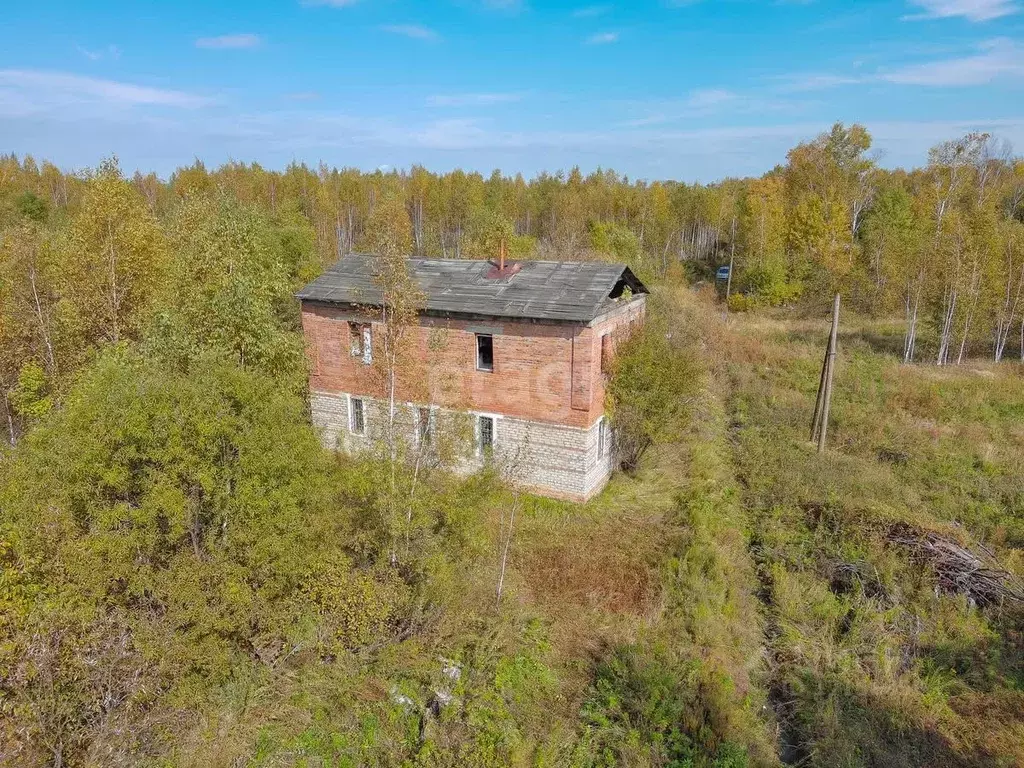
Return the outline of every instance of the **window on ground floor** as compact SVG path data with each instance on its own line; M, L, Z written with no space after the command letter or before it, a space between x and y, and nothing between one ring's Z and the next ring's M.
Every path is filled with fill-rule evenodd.
M431 443L433 434L433 415L430 407L418 407L416 410L416 432L417 442L422 445L428 445Z
M353 397L350 401L350 422L349 424L350 430L353 434L364 435L365 429L364 400Z
M478 416L477 432L478 454L484 456L492 451L495 443L495 418L487 416Z
M602 417L599 423L598 438L598 454L600 458L606 457L610 454L611 446L611 437L610 428L606 417Z

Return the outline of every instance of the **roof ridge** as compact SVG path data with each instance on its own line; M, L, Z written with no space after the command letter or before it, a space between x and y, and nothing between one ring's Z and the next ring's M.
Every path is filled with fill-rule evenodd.
M425 297L423 311L430 314L497 317L579 323L588 323L619 297L618 285L623 281L635 292L646 293L646 289L626 264L603 262L574 262L543 260L523 260L523 268L513 276L501 279L487 278L495 262L483 259L435 259L405 257L410 265L410 272ZM373 262L374 254L353 254L339 260L296 294L301 300L344 305L379 306L383 298Z
M596 267L619 268L629 268L625 262L610 262L583 260L526 259L511 259L507 260L525 264L551 264L592 265ZM446 263L492 263L496 259L456 259L441 257L429 257L405 256L406 261L417 261L422 262L426 261ZM339 265L345 259L353 256L367 258L381 258L380 254L353 252L341 257L326 269Z

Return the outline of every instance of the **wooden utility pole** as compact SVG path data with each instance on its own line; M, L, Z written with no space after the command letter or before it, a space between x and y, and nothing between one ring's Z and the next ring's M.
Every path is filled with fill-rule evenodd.
M823 453L825 449L831 401L833 377L837 350L837 338L839 321L840 301L840 296L837 292L834 299L832 327L823 365L815 407L811 438L812 442L817 441L817 453Z
M730 296L733 273L735 252L736 228L736 219L734 215L732 220L731 237L731 248L730 257L729 274L727 279L726 302L726 306L728 309L728 301Z

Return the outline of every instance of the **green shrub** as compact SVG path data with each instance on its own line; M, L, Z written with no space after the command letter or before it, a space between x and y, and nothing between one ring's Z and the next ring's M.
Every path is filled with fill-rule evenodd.
M643 329L628 340L618 351L608 389L610 400L609 409L615 429L617 455L624 470L633 472L645 452L655 443L672 441L680 438L688 423L694 396L701 384L701 369L688 348L687 329L679 325L672 325L663 313L656 309L649 317Z

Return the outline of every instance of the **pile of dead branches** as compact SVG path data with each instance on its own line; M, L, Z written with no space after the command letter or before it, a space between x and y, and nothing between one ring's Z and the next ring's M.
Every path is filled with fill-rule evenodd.
M978 543L970 549L957 541L932 531L922 531L905 524L899 524L892 527L888 534L888 540L909 550L915 560L931 567L936 575L939 589L949 593L965 594L977 606L999 605L1008 602L1024 604L1024 582L1014 574L1001 567L991 551Z

